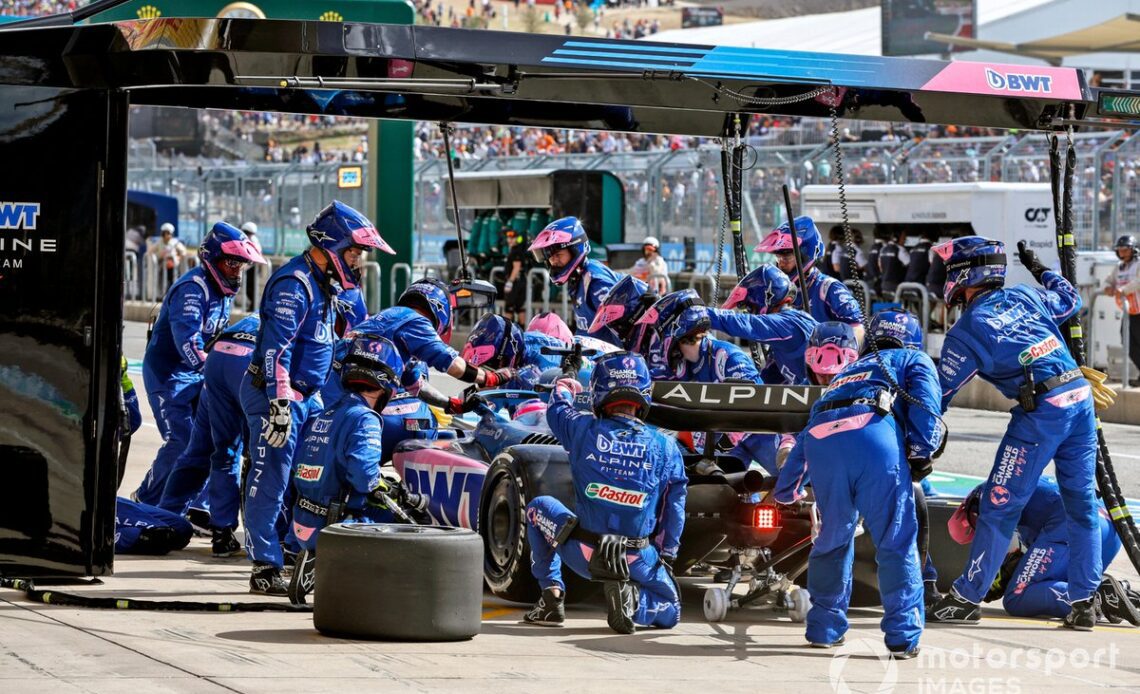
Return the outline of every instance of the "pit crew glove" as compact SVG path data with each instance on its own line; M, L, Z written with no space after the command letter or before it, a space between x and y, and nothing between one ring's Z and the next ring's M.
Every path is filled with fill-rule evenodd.
M380 477L377 484L369 493L366 498L366 503L370 506L377 508L384 509L388 508L388 503L391 499L392 487L384 477Z
M562 397L566 397L568 399L572 399L577 395L581 393L583 389L581 384L577 380L570 378L561 378L555 382L554 389L555 393L560 393Z
M1116 392L1111 388L1105 384L1107 374L1086 366L1081 366L1080 370L1091 386L1095 410L1099 412L1111 406L1115 402Z
M919 482L933 472L933 464L931 459L927 457L917 457L913 458L909 458L908 461L910 468L912 481Z
M675 556L668 555L660 555L660 560L671 579L675 580L675 570L674 565L676 560Z
M292 420L290 400L283 398L276 398L269 401L269 413L262 431L262 436L268 445L275 448L282 448L290 437Z
M1028 248L1024 241L1019 241L1017 245L1019 260L1031 274L1039 284L1042 276L1048 269L1040 260L1036 252Z
M516 377L517 371L511 368L500 368L502 369L491 370L481 369L484 379L481 387L489 389L499 388Z
M463 414L474 410L480 404L485 402L473 388L468 388L460 396L448 398L448 404L444 408L445 413L453 416Z

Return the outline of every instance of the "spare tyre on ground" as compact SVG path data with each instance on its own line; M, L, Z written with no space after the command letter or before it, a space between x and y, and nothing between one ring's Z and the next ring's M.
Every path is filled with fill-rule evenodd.
M481 631L484 545L479 535L468 529L398 524L335 524L323 529L318 536L314 606L314 625L322 634L344 637L412 641L448 641L469 639Z

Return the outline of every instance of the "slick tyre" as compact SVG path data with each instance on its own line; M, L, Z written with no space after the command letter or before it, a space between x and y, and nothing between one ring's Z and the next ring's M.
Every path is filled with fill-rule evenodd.
M558 446L523 445L508 448L495 458L486 474L480 506L479 525L485 548L483 567L484 579L492 593L505 600L522 603L536 602L541 592L530 570L530 549L527 537L526 504L537 496L552 495L573 510L574 504L573 487L566 452ZM578 602L596 593L599 586L580 577L564 566L563 573L568 603Z
M314 604L314 625L319 632L331 636L408 641L449 641L469 639L479 632L481 623L483 543L477 534L467 529L397 524L336 524L323 529L318 536Z

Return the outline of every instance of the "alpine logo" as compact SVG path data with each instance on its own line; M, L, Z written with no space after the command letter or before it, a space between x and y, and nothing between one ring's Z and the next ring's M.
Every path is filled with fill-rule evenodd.
M314 482L319 481L323 474L324 466L303 464L298 464L295 475L297 479L310 482Z
M638 458L643 458L646 454L646 446L644 443L623 441L614 439L604 435L598 435L596 442L599 452L617 455Z
M986 67L985 72L987 84L993 89L1006 91L1036 93L1046 94L1052 92L1052 76L1017 73L1002 73Z
M1018 359L1020 364L1024 366L1030 364L1060 348L1061 344L1059 340L1054 335L1049 337L1022 351L1019 355Z
M625 490L602 483L593 482L587 485L585 493L588 498L606 501L618 505L636 508L643 508L647 496L645 492Z

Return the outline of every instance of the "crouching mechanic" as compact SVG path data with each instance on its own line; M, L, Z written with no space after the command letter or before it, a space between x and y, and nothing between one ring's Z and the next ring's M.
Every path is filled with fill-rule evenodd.
M1041 477L1025 507L1017 524L1017 548L1007 554L998 575L983 600L990 601L1003 597L1003 606L1010 615L1022 617L1066 617L1070 611L1067 580L1070 552L1066 517L1059 487L1051 477ZM1125 583L1105 573L1096 591L1095 604L1098 614L1114 624L1125 621L1140 627L1140 610L1133 602L1134 594ZM958 544L968 545L974 538L984 485L978 485L963 501L948 523L949 534ZM1101 539L1101 557L1103 566L1109 566L1121 548L1121 541L1102 507L1099 511L1099 532Z
M938 415L939 391L936 370L928 354L905 346L921 344L921 330L915 317L905 312L891 311L874 315L868 327L868 339L878 350L844 367L813 406L806 429L800 434L776 485L775 500L784 504L797 500L805 473L810 474L822 525L810 553L807 583L813 604L807 616L806 638L813 647L828 648L842 643L847 630L855 529L860 514L876 548L879 587L885 614L881 622L887 648L895 659L916 657L923 628L924 593L917 546L918 526L912 481L925 477L944 443L944 428ZM908 393L907 398L896 392L896 387Z
M1072 605L1063 626L1083 631L1091 630L1096 622L1093 597L1101 577L1101 539L1094 485L1097 444L1093 399L1099 395L1079 370L1064 341L1059 324L1080 310L1081 297L1070 283L1042 265L1035 253L1018 244L1021 263L1045 289L1024 286L1004 287L1007 261L1004 244L977 235L941 243L933 249L945 262L947 274L943 293L947 306L965 305L962 316L946 334L940 366L943 410L975 373L1017 402L988 479L984 484L976 533L965 571L928 615L929 621L974 624L981 618L978 607L998 572L1015 528L1044 468L1053 459L1068 526L1070 552L1067 599Z
M340 398L307 424L302 432L293 479L296 497L293 509L292 530L301 547L290 584L290 600L302 603L304 596L312 587L312 577L318 532L326 525L343 521L378 522L390 519L385 511L390 486L380 475L383 421L380 414L398 386L405 365L396 347L387 339L362 336L354 339L341 363L340 379L344 389Z
M649 409L651 382L643 357L627 352L615 352L598 359L590 384L595 414L575 410L574 396L581 386L568 377L557 382L546 417L553 432L569 453L577 513L570 512L562 502L550 496L540 496L529 502L526 512L533 573L543 590L538 603L524 617L525 622L558 627L564 622L565 585L562 579L563 561L578 575L603 581L609 626L619 633L632 633L637 625L673 628L680 620L680 597L672 572L683 528L687 485L681 454L674 440L642 422Z

